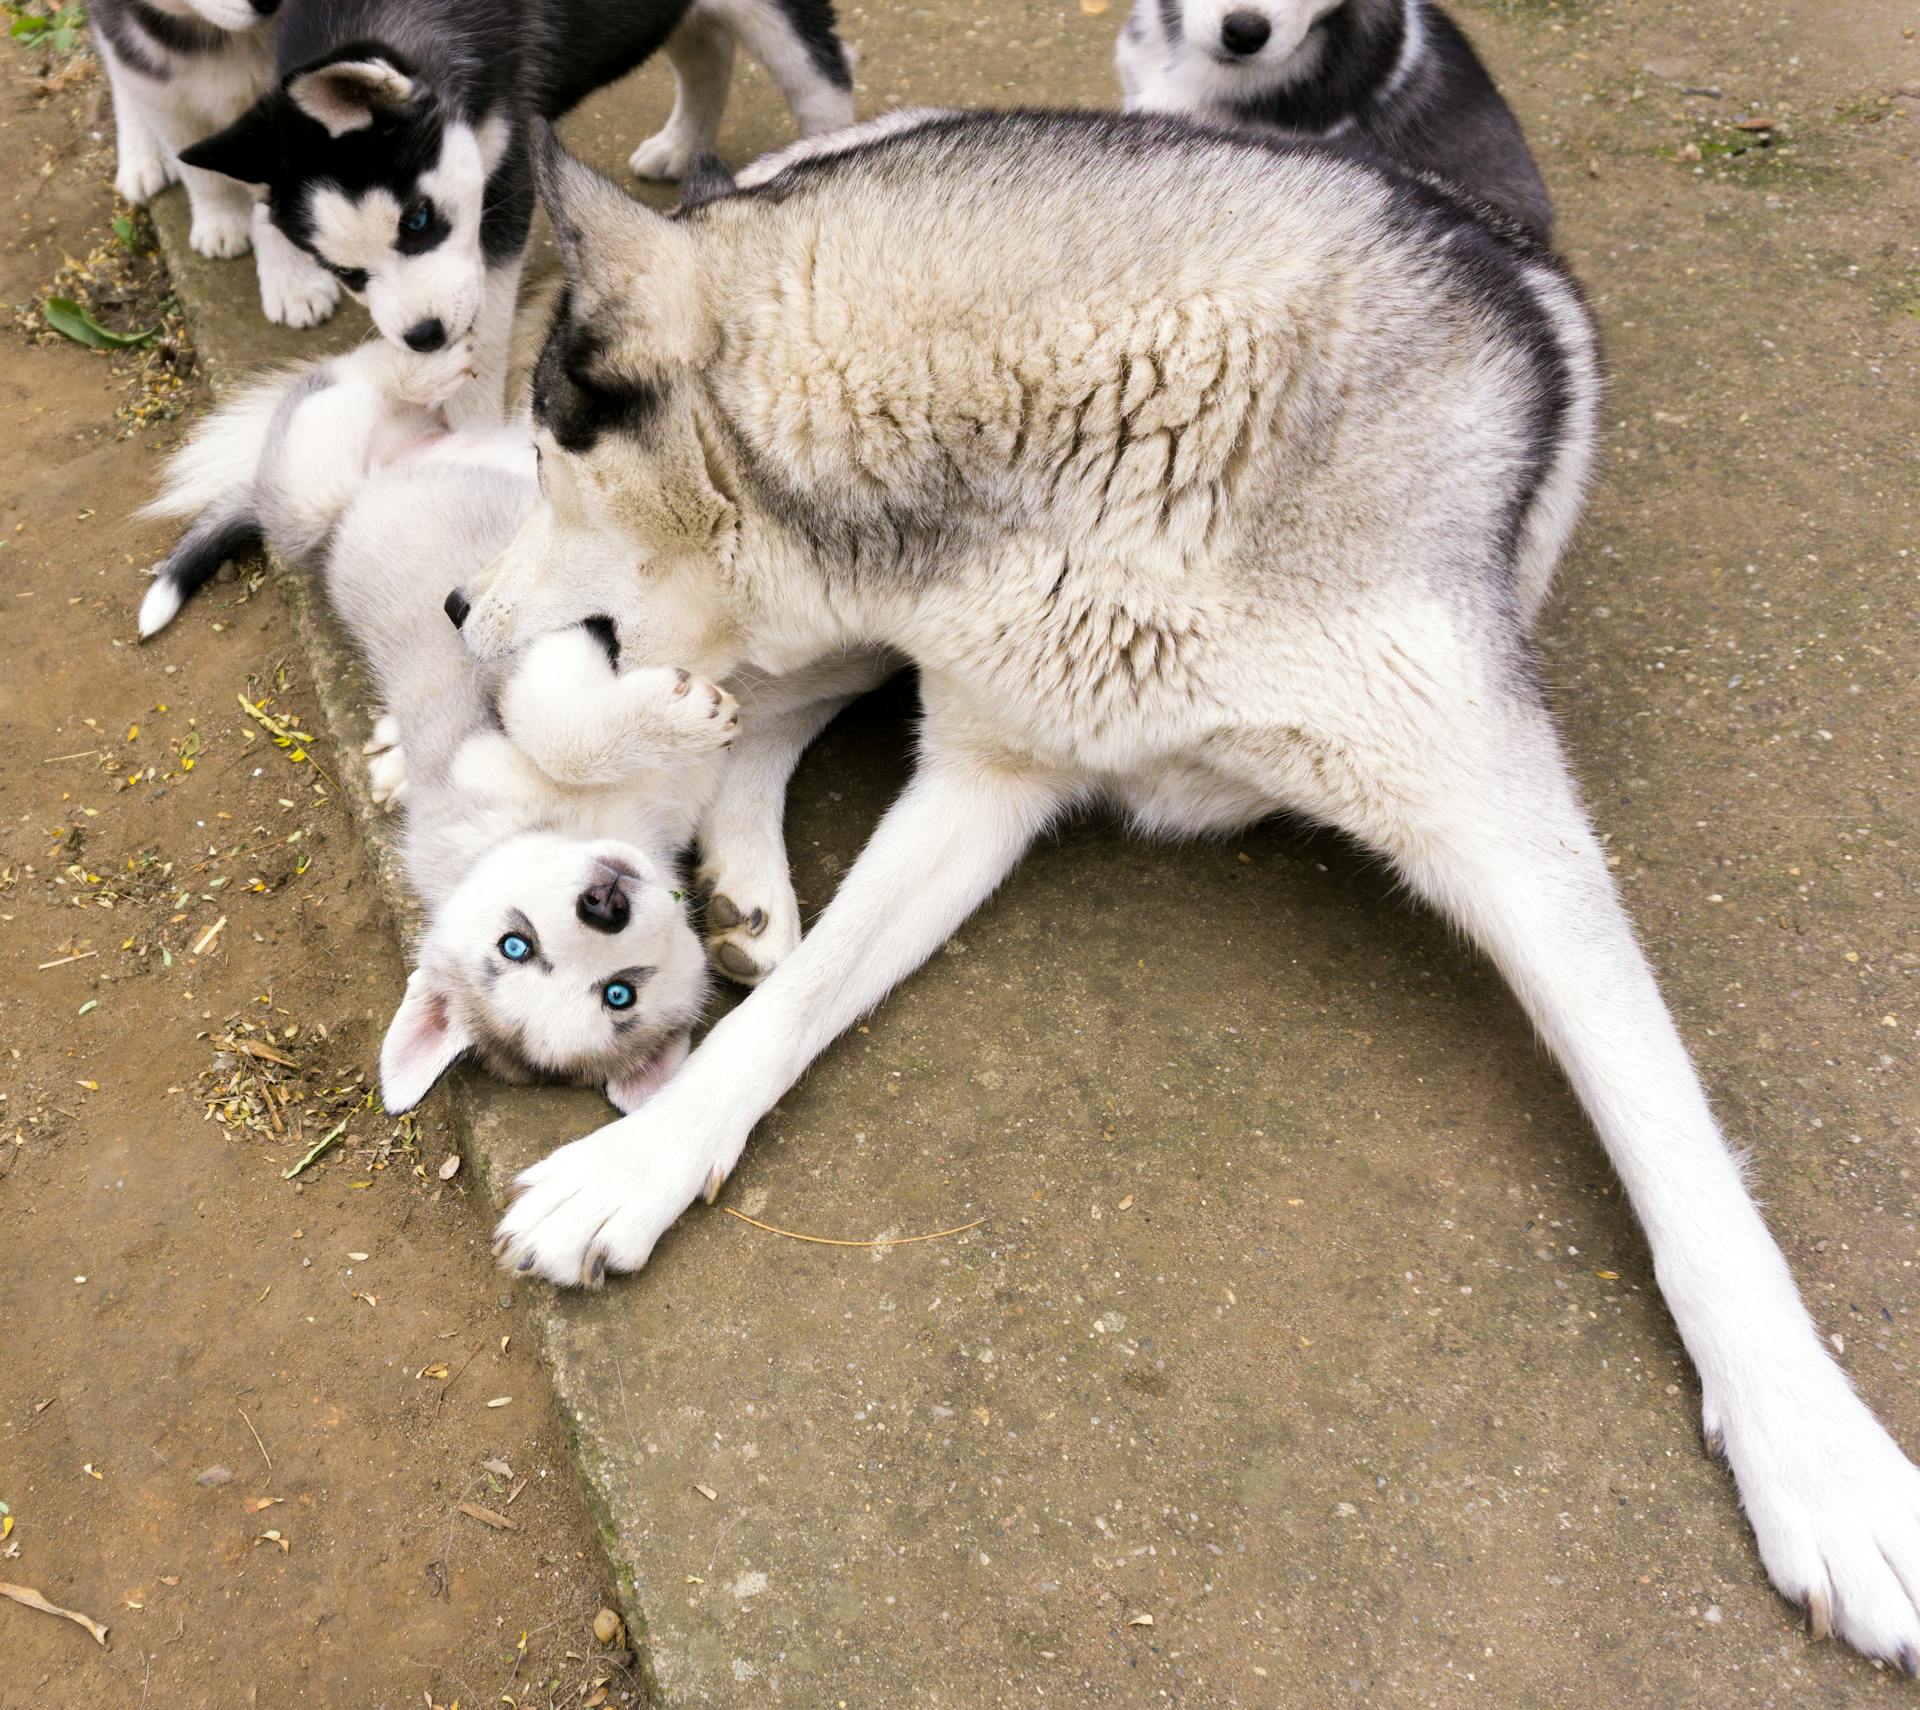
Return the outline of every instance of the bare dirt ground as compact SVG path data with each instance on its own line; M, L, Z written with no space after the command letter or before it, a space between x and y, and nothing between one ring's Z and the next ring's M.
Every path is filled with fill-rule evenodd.
M0 1576L107 1625L104 1650L77 1626L0 1599L0 1706L12 1710L73 1706L536 1705L641 1701L623 1659L592 1639L606 1572L521 1315L491 1263L464 1175L439 1179L449 1140L435 1121L397 1130L365 1090L403 969L363 851L330 779L341 763L325 740L283 746L239 705L243 695L283 729L319 731L283 600L234 581L212 590L223 610L144 649L132 643L143 569L169 544L168 528L128 521L196 388L184 347L111 357L9 326L0 405L10 442L0 541L7 660L0 695L0 1497ZM68 261L103 252L125 285L93 284L99 319L123 331L167 324L144 221L118 238L105 88L90 60L0 45L0 150L8 164L0 304L37 303ZM337 1127L330 1149L294 1180L285 1173Z

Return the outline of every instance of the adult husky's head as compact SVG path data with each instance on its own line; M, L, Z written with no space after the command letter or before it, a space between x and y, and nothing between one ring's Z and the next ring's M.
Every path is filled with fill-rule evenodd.
M378 330L389 340L426 353L456 342L470 332L483 300L486 263L481 227L488 182L509 146L508 123L497 115L476 125L445 107L430 83L416 76L393 50L374 41L346 46L292 73L229 127L181 152L186 163L265 187L275 226L322 263L366 304Z
M721 571L732 555L738 518L723 450L710 439L699 411L695 373L716 349L717 325L706 300L697 233L690 222L656 214L563 151L543 125L534 138L536 179L562 253L567 283L534 376L532 398L541 487L538 503L514 541L468 590L464 632L470 652L489 659L596 610L610 615L623 642L639 656L705 668L702 640L710 632Z
M457 1058L470 1052L489 1070L509 1080L552 1080L602 1087L621 1110L632 1110L669 1077L683 1058L706 991L705 957L673 882L631 844L530 833L508 839L479 861L447 896L424 899L430 920L406 994L386 1036L381 1058L382 1100L395 1113L416 1105Z

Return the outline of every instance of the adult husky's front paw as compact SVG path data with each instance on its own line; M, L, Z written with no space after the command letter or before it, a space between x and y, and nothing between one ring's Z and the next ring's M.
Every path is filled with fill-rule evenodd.
M697 146L694 140L678 135L669 127L639 145L629 158L629 169L636 176L647 180L680 179L685 175Z
M114 188L124 200L136 206L145 206L156 195L179 178L178 169L161 148L155 146L133 152L122 151L117 162Z
M1781 1594L1805 1610L1813 1637L1835 1634L1867 1656L1886 1660L1911 1675L1920 1675L1920 1473L1825 1358L1812 1358L1803 1372L1771 1375L1764 1401L1708 1398L1704 1413L1707 1443L1728 1459L1769 1576Z
M236 205L225 200L193 207L189 238L191 246L196 253L211 258L233 258L246 254L251 247L251 229L252 221L250 205Z
M634 1272L644 1266L659 1238L699 1196L716 1191L739 1147L726 1151L724 1164L717 1153L648 1109L565 1146L522 1173L515 1183L516 1196L497 1225L493 1252L503 1267L562 1285L599 1286L609 1272Z
M397 720L389 713L377 721L363 751L368 758L370 795L375 803L390 811L398 805L406 790L407 778L406 758Z
M753 851L726 851L701 864L695 881L704 906L706 946L711 963L729 979L744 986L756 986L799 944L802 935L799 911L782 849L773 860L759 860Z

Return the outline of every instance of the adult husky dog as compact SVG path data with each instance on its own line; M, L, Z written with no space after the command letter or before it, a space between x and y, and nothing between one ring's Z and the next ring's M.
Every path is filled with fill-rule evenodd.
M615 1106L632 1110L680 1064L706 991L705 962L678 885L677 864L704 815L706 842L776 902L754 913L709 897L713 960L735 979L753 979L798 938L798 911L781 891L780 796L801 748L871 671L843 664L785 685L786 701L763 695L737 771L728 764L737 719L734 698L683 671L623 663L609 624L585 610L499 667L476 668L442 613L447 587L473 573L510 540L535 501L534 450L524 429L447 430L406 354L375 342L347 356L261 381L220 408L173 463L152 512L195 519L158 576L142 620L151 634L178 609L180 566L214 564L246 534L318 569L333 607L369 662L387 716L377 728L371 777L376 798L405 794L404 866L424 915L417 962L382 1049L382 1096L389 1111L410 1109L463 1052L510 1080L547 1079L602 1086Z
M247 185L181 161L181 152L231 123L267 91L274 77L273 17L280 0L95 0L89 8L96 48L109 80L115 118L118 194L141 207L169 184L184 180L191 206L190 244L199 254L231 258L255 246L263 309L270 320L303 327L325 318L337 300L337 288L325 271L266 224Z
M1621 905L1546 709L1526 636L1577 515L1592 451L1598 384L1590 320L1562 267L1419 183L1328 152L1148 118L1017 114L944 116L799 160L763 184L668 221L544 143L541 182L572 283L535 387L543 496L523 531L474 587L464 632L478 656L500 656L591 587L634 650L719 677L747 662L776 673L877 643L918 663L926 715L917 771L802 944L710 1034L649 1106L529 1168L498 1230L503 1262L569 1284L640 1266L681 1209L725 1179L753 1127L824 1046L939 947L1059 815L1104 799L1153 832L1222 830L1286 808L1344 827L1487 948L1567 1070L1646 1229L1661 1287L1702 1379L1707 1442L1730 1462L1774 1583L1866 1653L1920 1666L1920 1477L1831 1362L1726 1147Z
M279 85L226 128L181 153L187 165L264 189L265 221L325 268L333 301L340 285L363 300L383 337L421 353L452 352L477 372L450 407L463 420L493 420L501 414L513 306L534 203L527 159L527 125L536 116L554 119L664 46L676 73L677 99L665 129L634 152L630 166L643 177L679 176L695 153L711 146L724 108L736 39L764 63L787 97L803 136L843 126L852 118L851 76L834 28L831 0L444 0L294 0L282 14L278 35Z
M1138 0L1117 44L1116 58L1126 109L1178 113L1213 122L1270 126L1297 138L1328 141L1435 175L1514 220L1540 242L1549 238L1550 200L1518 121L1458 25L1431 0Z

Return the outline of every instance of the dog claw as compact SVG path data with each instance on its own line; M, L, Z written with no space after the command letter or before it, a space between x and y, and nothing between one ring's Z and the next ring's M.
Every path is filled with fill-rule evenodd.
M1707 1455L1711 1458L1725 1462L1726 1456L1724 1433L1717 1428L1703 1429L1703 1446Z
M714 1166L709 1172L704 1192L705 1202L710 1205L715 1202L725 1180L725 1171L718 1166Z
M1911 1678L1920 1678L1920 1652L1910 1645L1902 1647L1896 1662L1901 1670Z
M1831 1634L1831 1606L1829 1594L1824 1591L1816 1591L1809 1594L1806 1609L1807 1628L1811 1638L1817 1641L1829 1638Z
M600 1287L604 1282L607 1266L606 1254L597 1254L588 1267L584 1280L589 1287Z

